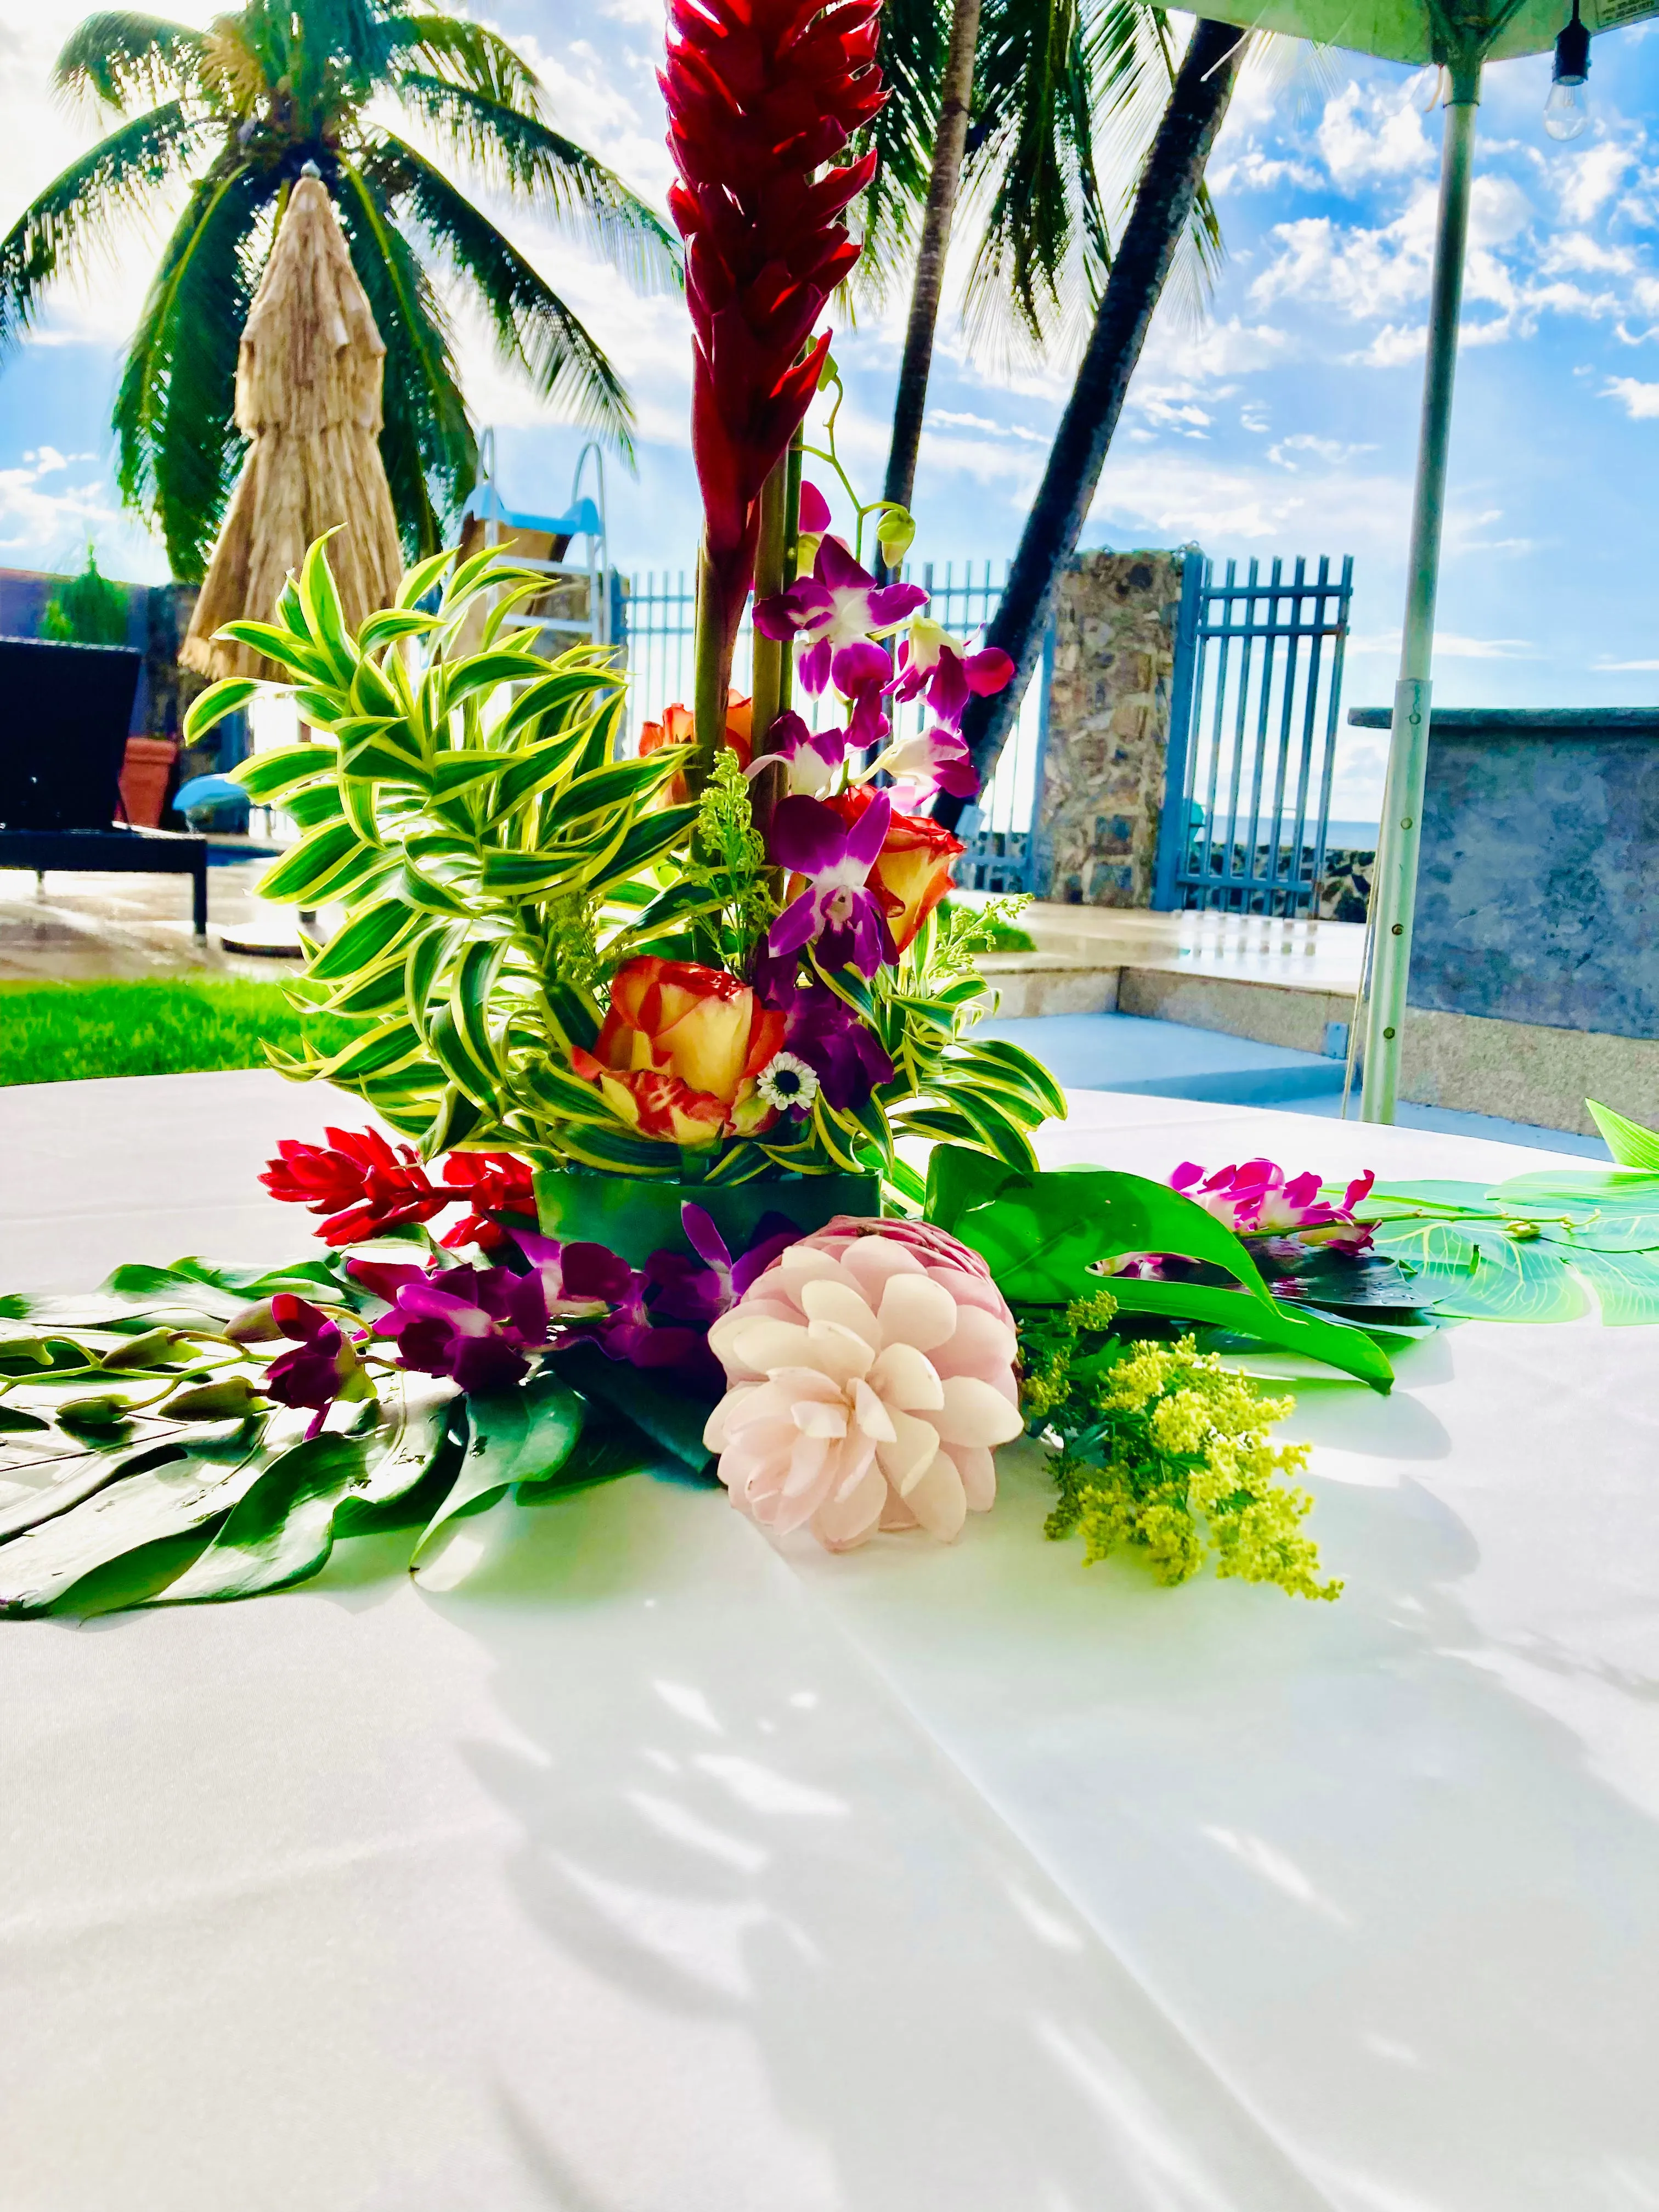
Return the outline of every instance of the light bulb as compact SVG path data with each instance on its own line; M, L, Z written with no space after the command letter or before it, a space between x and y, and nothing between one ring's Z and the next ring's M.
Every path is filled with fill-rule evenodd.
M1562 82L1553 82L1544 107L1544 128L1552 139L1565 142L1577 138L1585 131L1590 121L1584 85L1573 85Z
M1590 33L1581 20L1579 0L1573 0L1571 18L1556 40L1551 88L1545 105L1544 123L1547 133L1557 141L1569 141L1580 136L1589 121L1584 88L1589 73Z

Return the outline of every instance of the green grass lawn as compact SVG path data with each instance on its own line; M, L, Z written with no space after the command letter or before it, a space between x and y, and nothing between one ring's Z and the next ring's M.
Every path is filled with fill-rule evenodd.
M263 1066L262 1038L292 1052L302 1043L302 1023L275 984L205 976L83 982L0 984L0 1086L88 1079ZM347 1024L325 1016L307 1016L304 1025L320 1049L337 1048L350 1033Z

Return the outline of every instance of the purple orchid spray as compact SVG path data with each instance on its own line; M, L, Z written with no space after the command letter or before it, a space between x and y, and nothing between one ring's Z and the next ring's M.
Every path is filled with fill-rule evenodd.
M880 586L836 538L824 536L818 547L811 576L799 579L784 591L757 602L753 623L763 635L782 642L798 637L806 644L796 672L804 691L820 694L830 679L836 651L896 630L908 617L927 603L927 593L920 586L903 584Z
M897 957L883 907L867 879L882 850L892 814L887 794L878 792L858 818L850 824L818 799L796 795L781 799L773 814L768 850L773 863L805 879L805 887L772 924L766 944L769 953L779 957L797 954L809 944L816 944L817 959L823 968L854 967L867 978Z

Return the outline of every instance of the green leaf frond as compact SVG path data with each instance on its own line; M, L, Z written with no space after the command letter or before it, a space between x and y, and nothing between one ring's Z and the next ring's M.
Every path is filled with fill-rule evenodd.
M204 574L245 446L233 419L239 339L258 282L262 222L274 196L274 180L245 162L214 168L192 187L189 201L167 245L125 360L114 410L118 480L124 497L161 524L174 575L191 580Z
M360 171L342 161L343 187L337 204L353 259L387 350L383 386L382 458L406 551L417 557L436 552L477 476L477 445L456 373L451 335L439 298L385 194L378 158L372 154Z
M878 305L892 291L908 288L921 217L928 191L939 106L939 88L949 42L951 10L946 0L888 0L883 14L880 56L887 101L851 149L859 155L873 146L878 156L875 174L849 219L863 248L849 283L854 298L860 304Z
M475 292L489 319L500 352L529 377L535 389L574 422L605 434L632 462L633 410L622 380L586 327L495 225L432 165L407 144L388 133L363 166L363 174L399 212L411 217Z
M37 321L44 294L56 280L83 273L95 252L111 248L118 224L145 211L209 143L204 125L175 100L123 124L68 166L24 211L0 244L0 357Z
M539 78L505 39L486 25L453 15L412 8L392 16L388 26L388 59L404 71L416 65L452 83L465 85L526 117L542 112L544 93Z
M491 187L523 195L550 214L567 236L593 249L646 295L683 289L684 269L678 240L663 220L623 183L614 172L539 120L471 88L447 83L434 76L411 73L399 82L402 100Z
M53 68L55 88L73 100L88 99L125 112L139 104L153 105L196 91L204 40L203 33L190 27L140 12L110 10L84 17L67 40Z

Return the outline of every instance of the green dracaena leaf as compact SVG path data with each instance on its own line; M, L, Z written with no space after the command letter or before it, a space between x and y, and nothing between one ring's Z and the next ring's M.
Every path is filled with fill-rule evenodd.
M419 925L419 915L393 899L380 901L353 917L307 965L307 975L321 981L358 976L392 952L405 934Z
M363 849L355 830L344 822L331 822L313 831L278 860L261 880L258 886L259 896L276 902L318 903L333 882Z
M331 776L337 769L338 754L332 745L307 744L253 756L231 771L231 779L241 786L253 805L264 805L281 797L283 793L313 782L325 775Z
M398 610L409 610L435 585L455 557L454 548L447 548L427 556L405 572L396 593L395 605Z
M216 636L243 646L285 668L298 680L327 684L333 672L325 657L304 636L280 625L248 620L239 620L223 625Z
M220 680L199 695L187 708L182 724L183 742L187 745L198 744L204 735L232 714L242 709L264 687L254 678L234 678Z

